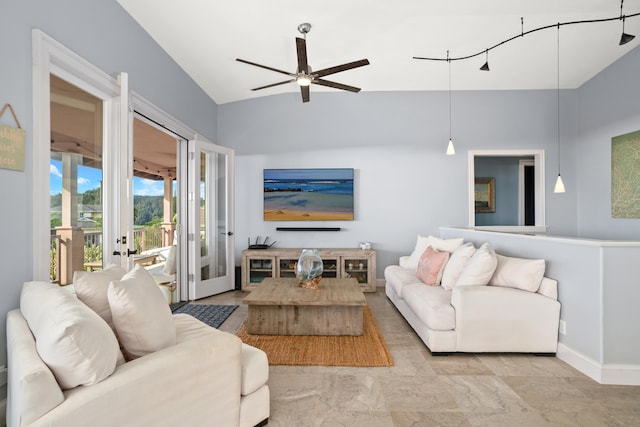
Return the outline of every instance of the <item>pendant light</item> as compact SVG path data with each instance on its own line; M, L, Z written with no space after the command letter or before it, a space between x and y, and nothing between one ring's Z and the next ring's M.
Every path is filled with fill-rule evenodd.
M451 130L452 126L451 124L452 120L451 113L452 110L451 105L451 62L449 58L449 51L447 51L448 72L449 82L448 94L449 98L449 139L446 152L447 155L455 155L455 150L452 139L452 135Z
M565 188L560 172L560 24L558 24L557 29L557 137L558 159L558 176L554 188L554 193L565 193Z

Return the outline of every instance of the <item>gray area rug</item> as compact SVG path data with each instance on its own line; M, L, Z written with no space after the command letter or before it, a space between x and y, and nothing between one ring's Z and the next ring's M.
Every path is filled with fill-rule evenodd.
M218 305L204 304L182 303L172 304L171 309L173 314L183 313L188 314L212 327L217 328L229 317L238 306L239 305Z

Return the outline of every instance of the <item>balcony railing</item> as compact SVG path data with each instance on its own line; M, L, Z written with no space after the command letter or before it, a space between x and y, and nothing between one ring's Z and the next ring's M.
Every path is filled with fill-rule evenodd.
M134 229L133 237L134 241L134 248L139 254L145 251L161 247L163 246L162 235L163 237L163 229L159 227L155 228L145 228ZM84 260L85 264L98 262L102 260L103 235L101 230L86 229L84 232ZM59 281L60 273L60 266L64 264L60 258L61 254L60 247L61 242L56 235L56 229L51 230L50 245L50 281L56 283Z

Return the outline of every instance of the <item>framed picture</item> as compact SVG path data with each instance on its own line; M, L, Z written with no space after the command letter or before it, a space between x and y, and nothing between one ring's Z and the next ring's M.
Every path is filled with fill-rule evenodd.
M475 213L495 213L495 178L491 177L475 177Z

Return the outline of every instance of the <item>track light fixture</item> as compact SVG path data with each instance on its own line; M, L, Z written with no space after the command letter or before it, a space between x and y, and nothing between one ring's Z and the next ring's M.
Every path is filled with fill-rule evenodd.
M446 152L447 155L455 155L455 150L452 139L452 131L451 133L452 125L452 116L451 111L452 113L451 102L451 63L449 60L448 65L448 74L449 80L448 78L449 86L448 90L449 104L449 139ZM449 58L449 51L447 51L447 58Z
M635 39L635 36L624 32L624 25L626 18L628 18L640 16L640 12L627 15L622 14L623 2L625 0L621 0L621 11L620 16L609 18L582 20L563 22L544 26L532 29L524 32L524 18L521 17L521 32L518 34L502 41L484 50L468 55L453 58L448 56L445 58L413 56L413 59L436 61L452 61L465 60L479 56L484 52L487 56L487 61L479 70L489 71L488 58L488 52L502 45L529 34L536 32L561 26L605 22L617 20L622 20L623 24L623 30L619 45L623 45Z
M557 30L557 139L558 161L558 176L554 188L554 193L565 193L565 188L560 172L560 26L558 23Z
M484 52L486 52L486 60L484 64L480 68L480 70L485 71L490 71L488 60L488 49Z
M628 43L633 40L636 36L629 34L625 33L625 21L626 17L623 13L623 4L624 0L621 0L620 18L622 21L622 32L621 37L619 43L619 45L624 45Z

